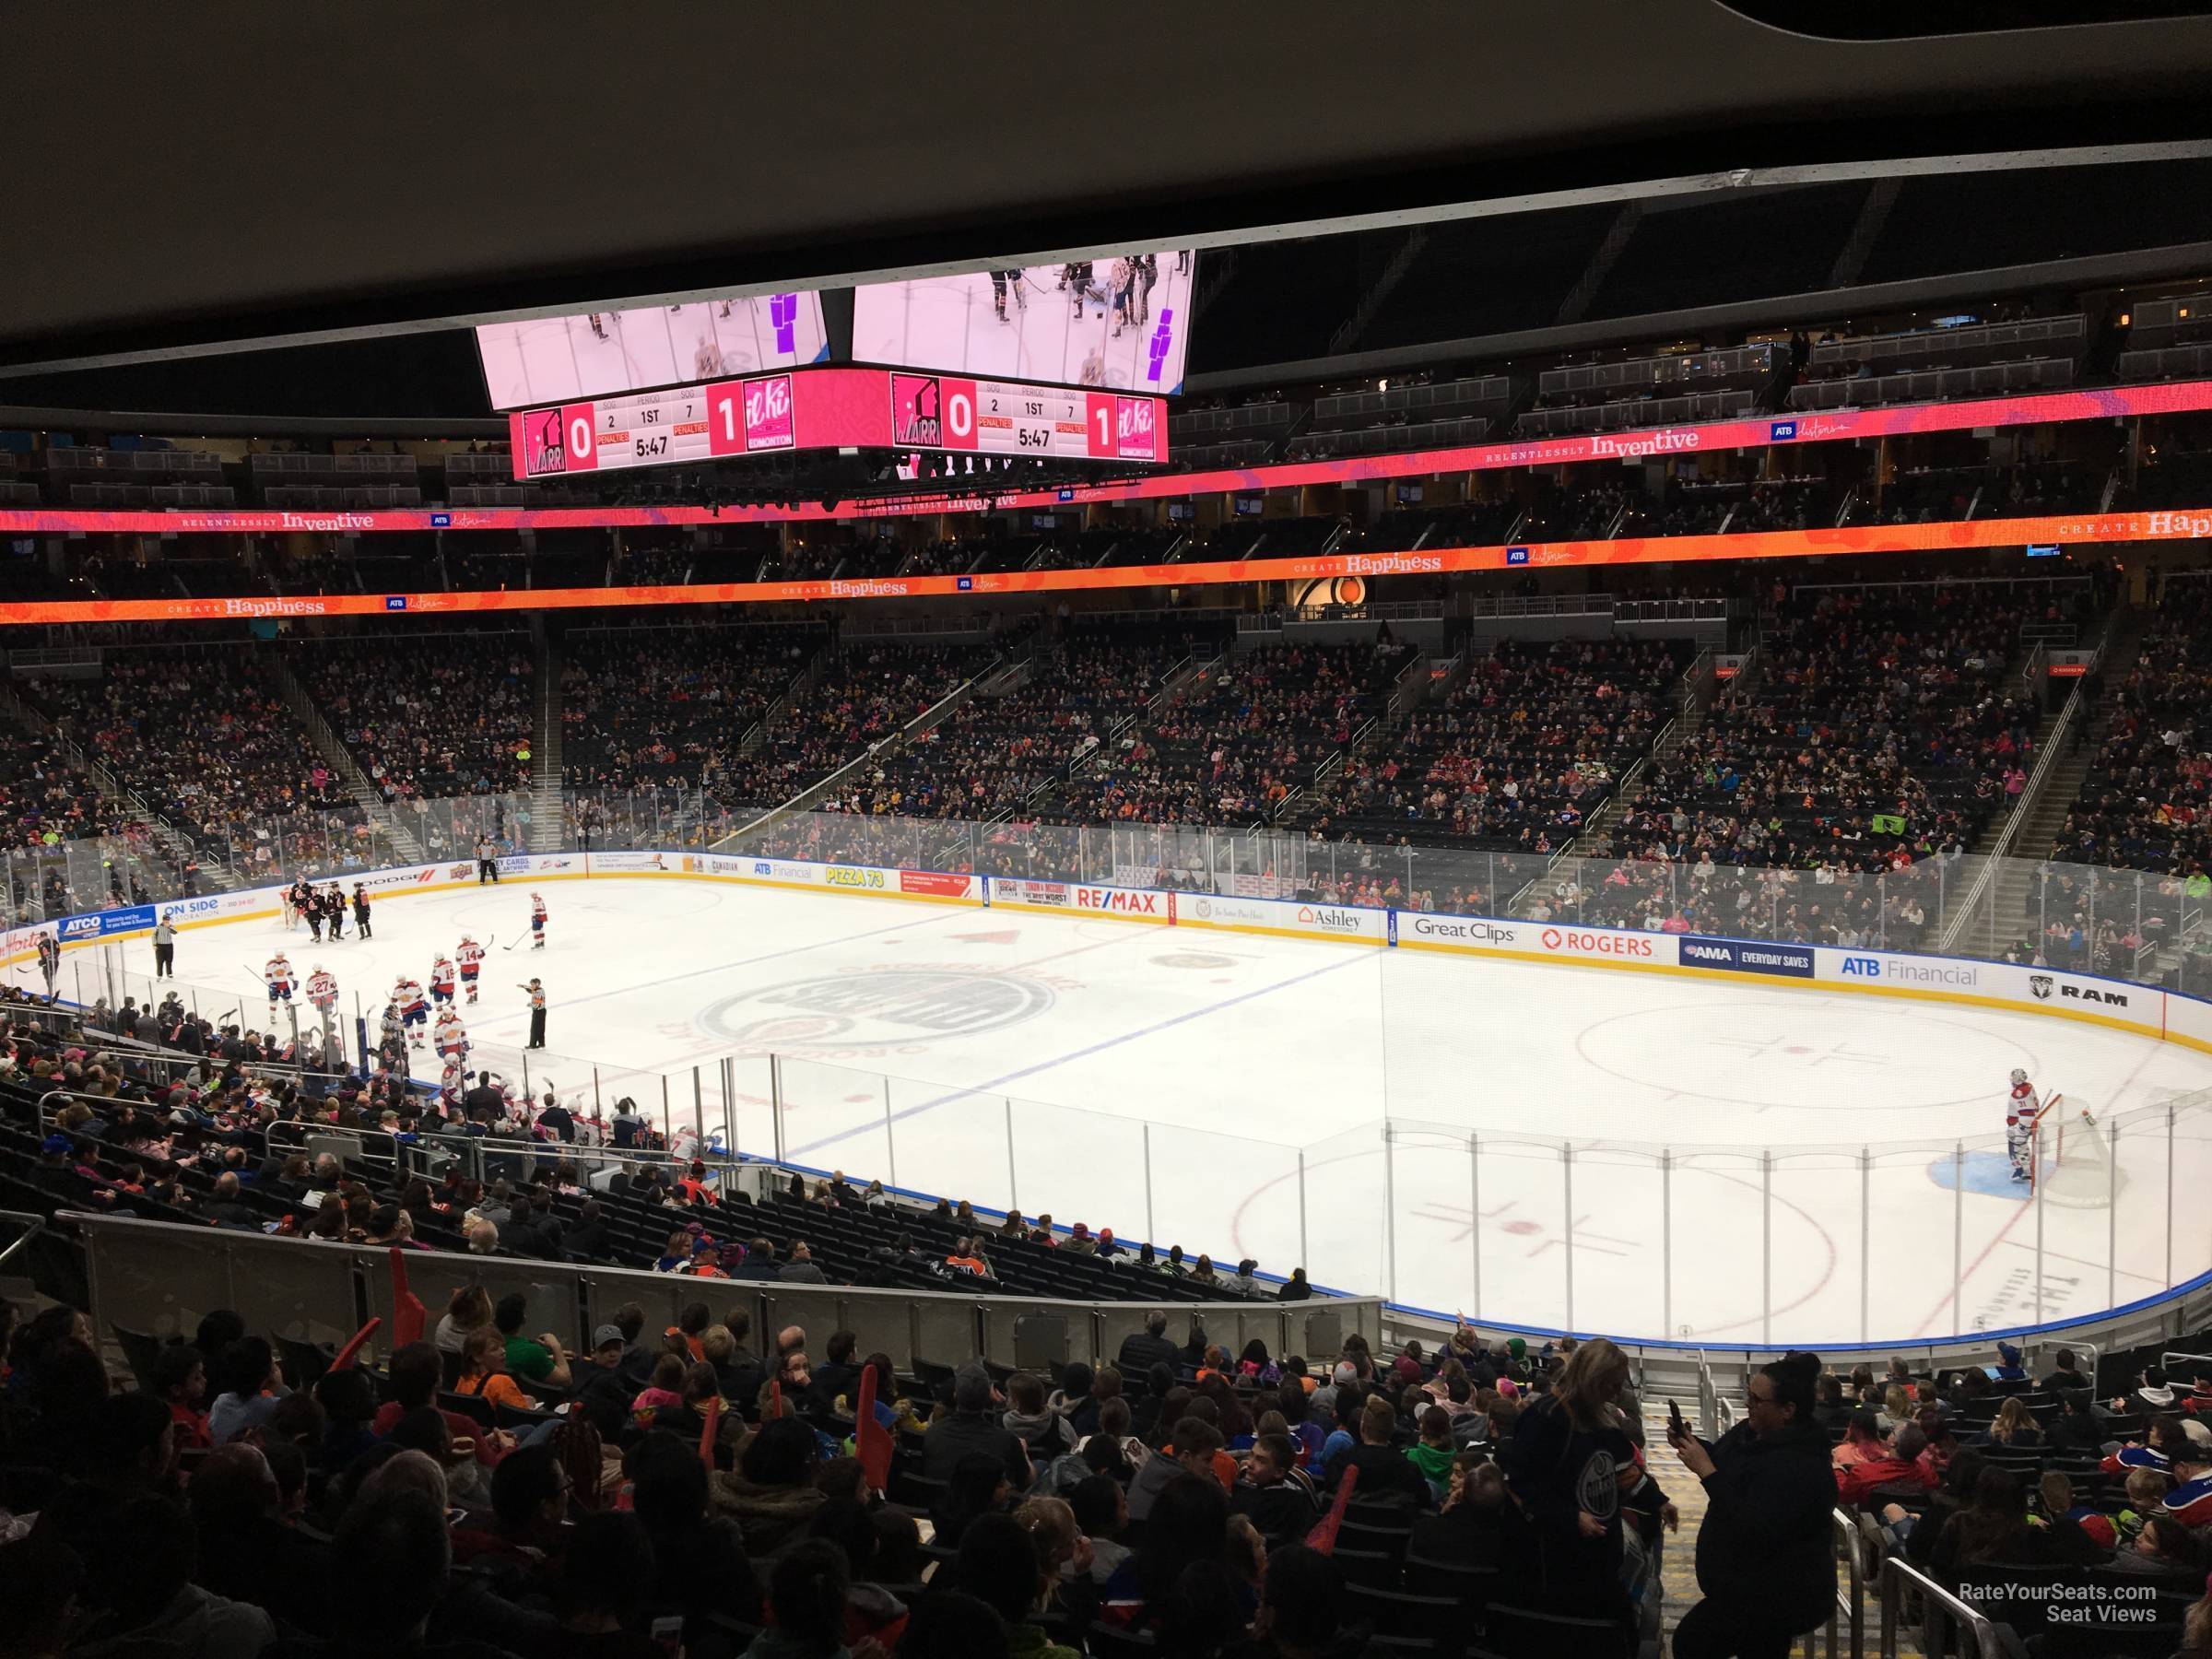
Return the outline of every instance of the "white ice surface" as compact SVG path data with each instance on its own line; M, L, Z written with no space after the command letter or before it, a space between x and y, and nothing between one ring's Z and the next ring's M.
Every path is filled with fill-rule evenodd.
M1129 323L1116 335L1110 302L1086 297L1079 309L1072 293L1058 288L1060 266L1036 266L1025 271L1020 305L1009 289L1006 317L1000 319L987 273L924 278L863 288L856 301L853 357L862 362L905 363L982 377L1098 384L1124 390L1171 392L1181 378L1171 372L1156 386L1146 380L1149 339L1164 311L1172 311L1176 336L1188 340L1192 271L1177 272L1171 254L1163 258L1144 324ZM1111 260L1096 261L1095 285L1109 289ZM1087 381L1083 367L1095 355L1100 378Z
M1284 1270L1302 1259L1315 1281L1492 1319L1710 1341L1895 1339L2060 1317L2153 1293L2168 1282L2167 1135L2132 1129L2117 1146L2118 1210L2027 1204L1979 1148L1963 1195L1949 1185L1950 1143L2001 1138L2004 1081L2015 1065L2103 1119L2212 1085L2212 1056L2081 1023L1972 1006L852 897L666 880L547 883L549 947L530 950L524 883L384 901L372 941L318 946L272 922L191 930L179 941L180 980L205 1011L260 1022L260 965L281 945L302 977L325 965L374 1022L398 972L419 976L467 930L489 946L481 1006L463 1011L480 1062L520 1073L530 975L547 983L550 1053L528 1056L532 1079L587 1106L630 1093L654 1115L700 1116L748 1153L772 1148L768 1054L781 1055L787 1151L799 1162L1095 1227ZM2212 1265L2212 1218L2186 1197L2212 1171L2212 1128L2184 1112L2173 1135L2172 1280ZM125 991L145 995L151 946L119 945ZM62 990L98 982L94 953L70 952ZM1379 1125L1386 1112L1405 1128L1386 1159ZM1964 1274L1963 1323L1951 1306L1955 1265ZM2040 1223L2046 1244L2039 1304L2034 1243Z

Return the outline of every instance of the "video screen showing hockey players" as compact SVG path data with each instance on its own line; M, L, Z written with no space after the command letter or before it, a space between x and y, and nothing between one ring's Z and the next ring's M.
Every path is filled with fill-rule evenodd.
M477 328L478 349L492 408L506 409L700 382L771 369L799 367L826 360L830 350L818 293L799 291L481 325Z
M1172 394L1182 390L1196 257L1190 250L1122 253L1112 258L860 286L855 289L853 360L969 374Z

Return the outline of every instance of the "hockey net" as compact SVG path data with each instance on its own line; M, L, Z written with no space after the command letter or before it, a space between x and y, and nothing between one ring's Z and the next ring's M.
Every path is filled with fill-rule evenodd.
M2108 1133L2087 1109L2055 1093L2036 1118L2036 1148L2030 1166L2031 1189L2048 1203L2073 1207L2104 1207L2112 1202L2117 1185Z

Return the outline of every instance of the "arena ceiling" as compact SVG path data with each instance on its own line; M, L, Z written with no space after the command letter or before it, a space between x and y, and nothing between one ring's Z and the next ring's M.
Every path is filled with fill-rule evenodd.
M1824 9L1700 0L1519 0L1347 9L1339 0L1228 0L1113 8L1040 5L613 7L555 0L518 7L416 0L303 6L291 0L163 7L79 0L15 13L0 61L0 125L12 163L0 204L0 374L234 351L243 344L371 337L598 304L1006 263L1132 245L1214 245L1662 191L1695 192L1921 168L2206 152L2212 126L2212 24L2193 6L2075 0L2065 25L1931 35L1952 18L2034 18L2045 8L1863 5L1846 25L1868 39L1814 39L1758 19Z

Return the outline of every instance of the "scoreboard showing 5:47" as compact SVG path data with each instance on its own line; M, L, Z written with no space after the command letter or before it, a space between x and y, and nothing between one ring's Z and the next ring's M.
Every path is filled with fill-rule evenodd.
M890 376L894 445L904 448L963 451L1058 459L1156 460L1159 455L1159 401L1147 395L1059 388L949 376L897 372Z

